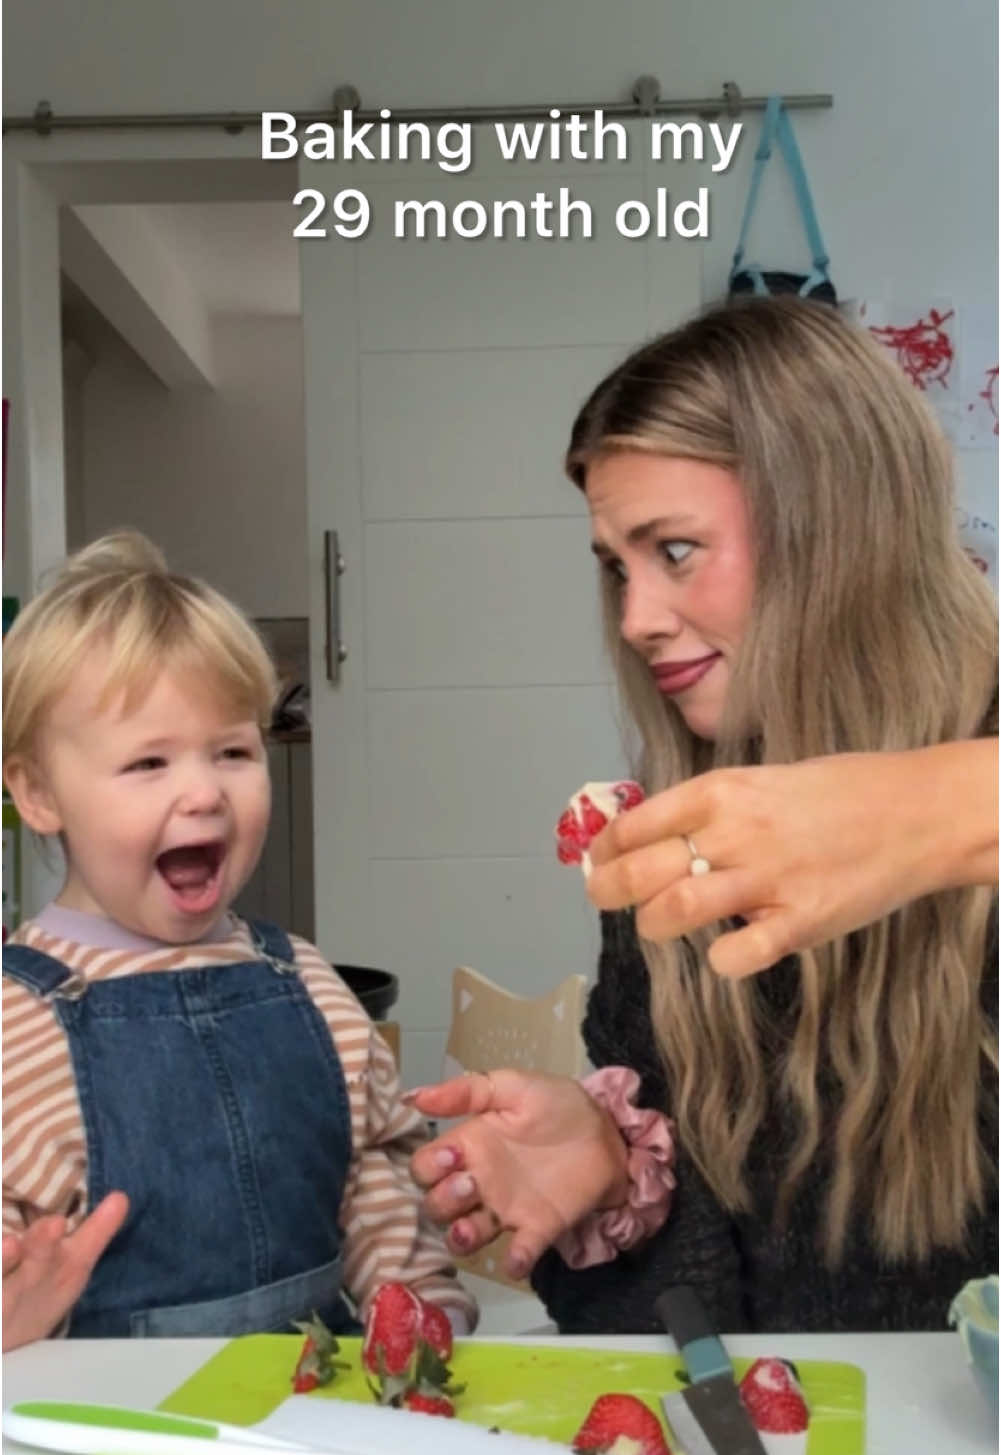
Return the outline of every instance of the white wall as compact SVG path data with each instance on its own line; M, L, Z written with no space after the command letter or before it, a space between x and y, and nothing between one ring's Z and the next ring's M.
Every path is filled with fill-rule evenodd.
M86 486L85 473L84 392L85 380L94 363L93 355L73 332L64 315L63 328L63 369L62 374L65 499L67 547L73 550L88 540L84 521Z
M336 84L353 83L367 106L598 102L626 95L638 74L654 71L666 96L718 95L723 79L736 79L745 93L830 91L836 99L833 112L803 113L797 121L840 294L913 300L942 296L997 316L997 13L993 0L840 0L619 0L511 0L501 8L485 0L337 0L176 0L169 6L129 0L7 0L4 19L4 113L27 114L43 96L61 113L325 107ZM753 149L748 142L729 171L713 179L712 238L706 246L706 291L716 295L725 281ZM786 190L773 184L755 252L763 259L795 266L805 258ZM985 451L962 460L967 493L979 500L993 499L994 457Z
M253 616L306 616L308 610L301 320L297 317L217 315L211 324L217 387L213 390L168 391L125 345L106 334L82 385L82 496L76 518L83 542L125 524L143 530L163 549L173 568L209 579Z
M805 115L800 126L839 283L844 294L890 286L926 288L936 283L989 298L995 286L997 16L993 0L840 0L619 0L510 0L501 7L484 0L337 0L175 0L171 5L135 4L133 0L7 0L4 19L4 113L29 113L43 96L63 113L324 107L336 85L351 81L369 106L590 102L626 96L636 75L653 71L667 96L718 95L723 79L736 78L745 93L833 91L834 112ZM741 161L717 182L708 282L717 287L724 277L752 148L743 146Z

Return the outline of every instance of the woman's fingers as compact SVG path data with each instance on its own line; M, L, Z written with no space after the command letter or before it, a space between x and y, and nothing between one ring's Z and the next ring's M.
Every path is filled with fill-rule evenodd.
M2 1272L4 1276L8 1275L20 1264L22 1257L22 1241L20 1237L12 1234L4 1236L2 1240Z
M452 1251L459 1256L467 1256L478 1251L495 1240L502 1230L500 1222L489 1209L478 1207L452 1223L447 1233L447 1242Z
M725 934L716 939L709 949L708 958L712 968L720 977L738 979L768 969L794 950L802 950L809 947L796 933L794 922L789 914L775 911L762 915L750 924Z
M710 954L710 964L719 975L735 979L760 971L775 963L794 946L801 948L795 938L792 913L771 903L767 883L758 868L728 867L718 859L727 851L715 849L717 841L710 825L700 832L630 849L613 859L607 857L610 832L640 810L635 809L608 827L600 836L605 842L605 862L593 870L587 886L590 898L601 910L636 906L636 928L640 937L659 944L705 926L740 917L752 921L746 926L717 938ZM708 873L692 874L692 846L710 866ZM640 827L644 838L649 829Z
M636 930L642 938L659 943L681 936L703 926L754 912L760 914L762 907L756 871L744 869L719 869L700 875L687 874L640 905L636 914Z
M692 855L685 840L676 835L624 853L593 868L587 882L587 893L598 909L613 910L644 903L669 883L689 877ZM698 848L700 855L706 855L707 851L699 843Z
M717 937L708 957L716 973L735 978L760 971L790 953L815 947L891 913L905 901L928 891L930 852L922 775L935 748L908 753L836 754L795 763L725 768L708 772L654 796L610 824L591 846L594 868L587 890L601 909L635 908L638 933L657 943L738 917L747 924ZM692 874L693 852L705 862ZM947 882L938 870L932 886Z
M416 1088L404 1094L403 1100L409 1104L414 1105L425 1115L446 1118L468 1117L490 1109L493 1103L493 1088L489 1076L479 1073L468 1073L444 1082Z
M521 1279L527 1277L538 1260L563 1229L523 1228L513 1235L505 1258L506 1270L510 1278Z
M444 1179L464 1166L465 1156L461 1146L452 1134L446 1133L440 1137L419 1147L411 1159L411 1172L418 1185L427 1188L433 1188Z
M518 1279L526 1277L542 1254L564 1230L560 1223L551 1218L542 1218L536 1223L521 1226L514 1231L505 1258L505 1268L510 1277ZM458 1256L468 1256L491 1244L504 1229L499 1220L488 1208L478 1207L455 1221L448 1230L447 1243Z
M717 770L712 774L695 777L654 795L633 809L616 817L590 844L589 853L595 869L629 852L674 837L696 832L711 817L707 801L719 790L725 770Z
M424 1208L430 1218L437 1224L446 1224L479 1207L481 1203L480 1193L474 1178L467 1172L460 1172L454 1175L445 1177L431 1188L424 1200Z

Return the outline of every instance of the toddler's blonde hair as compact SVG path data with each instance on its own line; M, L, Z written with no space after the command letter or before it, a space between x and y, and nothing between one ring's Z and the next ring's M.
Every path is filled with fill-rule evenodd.
M50 585L21 612L5 638L3 654L3 762L32 756L47 713L83 657L95 647L107 650L110 666L98 700L99 708L123 693L127 710L149 687L163 669L191 672L201 687L216 693L237 711L253 716L266 733L277 693L277 678L268 651L252 624L237 607L205 582L170 572L162 553L138 531L124 530L106 536L69 557Z

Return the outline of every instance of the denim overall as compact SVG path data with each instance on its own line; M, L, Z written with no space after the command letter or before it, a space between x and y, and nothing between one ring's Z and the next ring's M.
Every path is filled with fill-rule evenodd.
M344 1075L328 1027L301 984L288 937L272 925L252 924L257 959L183 971L151 972L88 983L51 957L21 945L3 947L3 972L50 1003L68 1038L86 1137L89 1211L111 1190L123 1190L131 1199L127 1222L100 1259L71 1317L69 1334L81 1337L233 1336L256 1331L279 1331L316 1309L335 1332L357 1328L340 1294L342 1261L339 1215L351 1153L350 1114Z

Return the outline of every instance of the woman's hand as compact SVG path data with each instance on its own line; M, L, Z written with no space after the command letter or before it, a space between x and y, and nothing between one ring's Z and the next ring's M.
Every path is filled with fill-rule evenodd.
M407 1099L429 1117L470 1118L419 1149L412 1160L414 1179L428 1190L423 1207L434 1222L449 1226L448 1241L457 1254L469 1254L493 1240L503 1228L513 1232L506 1266L511 1277L524 1278L544 1250L585 1215L598 1208L620 1206L628 1194L627 1152L613 1118L572 1079L502 1070L485 1074L473 1073L407 1094Z
M81 1295L100 1256L121 1227L128 1212L128 1199L119 1191L107 1195L72 1234L66 1234L66 1219L58 1215L40 1218L19 1235L5 1235L2 1240L3 1312L3 1352L49 1335L72 1308Z
M716 939L709 958L717 973L738 978L767 968L787 954L819 945L885 916L912 899L956 885L997 882L997 740L984 738L906 752L834 755L787 765L724 769L706 773L659 794L613 821L593 842L588 893L597 906L608 911L635 905L638 934L660 942L727 918L741 917L747 924ZM693 875L688 837L711 871Z

